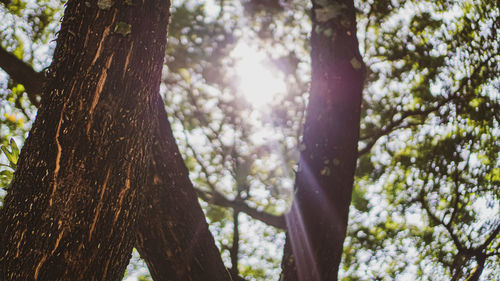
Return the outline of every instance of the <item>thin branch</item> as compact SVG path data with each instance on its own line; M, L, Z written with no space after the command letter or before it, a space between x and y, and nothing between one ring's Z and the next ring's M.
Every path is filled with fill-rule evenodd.
M270 214L266 212L260 211L249 206L243 201L238 201L230 200L220 193L216 191L207 192L202 190L196 189L199 198L206 202L223 207L228 207L246 214L253 218L279 229L286 230L286 225L284 216L280 215L280 216Z
M406 111L401 113L401 117L397 119L392 121L384 127L377 133L372 136L364 136L360 137L360 141L361 140L371 139L366 145L363 149L358 152L358 157L369 152L376 143L380 138L391 133L399 128L398 126L402 124L407 118L417 116L426 116L433 112L438 110L447 103L461 96L460 94L464 89L469 81L478 74L483 67L494 57L492 55L475 67L471 75L461 80L459 86L454 92L450 94L448 98L442 100L435 106L425 110L412 110Z
M458 96L456 95L451 95L451 96L439 102L436 106L429 108L425 110L412 110L406 111L401 114L401 117L391 122L386 126L382 128L379 132L372 136L370 141L366 145L365 147L358 152L358 156L368 153L381 137L385 136L400 128L399 126L409 117L422 116L426 116L433 112L437 111L444 105ZM366 140L369 137L365 137Z
M477 248L477 250L481 251L481 252L488 247L489 244L497 237L500 232L500 223L496 228L485 241L482 245Z
M454 185L453 192L455 196L453 199L453 207L451 215L449 220L447 224L450 227L455 217L462 208L459 208L458 204L459 204L461 196L459 188L459 184L460 176L461 171L458 169L458 165L456 165L453 177L454 177ZM461 170L467 170L469 166L471 155L471 153L469 153L466 163L465 167Z
M422 206L432 221L433 221L437 224L442 224L452 239L459 252L464 252L466 249L462 244L457 236L454 232L452 226L445 223L440 219L431 211L427 201L426 201L424 193L424 189L422 189L420 195L419 200Z
M207 185L211 191L207 192L196 189L199 198L208 203L214 204L223 207L227 207L231 208L235 211L243 212L251 217L276 228L284 230L286 229L286 225L284 217L270 214L266 212L260 211L249 206L242 200L228 200L223 194L219 192L215 184L209 180L208 176L210 175L207 168L203 163L201 158L188 141L188 137L186 131L184 131L184 135L187 148L192 151L194 159L197 161L206 180Z

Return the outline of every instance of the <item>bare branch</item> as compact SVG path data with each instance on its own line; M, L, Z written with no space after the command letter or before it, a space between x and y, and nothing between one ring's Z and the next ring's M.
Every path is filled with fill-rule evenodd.
M270 214L266 212L260 211L249 206L243 201L238 201L230 200L220 193L216 191L207 192L196 189L197 193L199 197L203 200L208 203L214 204L223 207L228 207L232 208L236 211L242 212L248 215L253 218L279 229L286 230L286 225L284 216L279 216Z

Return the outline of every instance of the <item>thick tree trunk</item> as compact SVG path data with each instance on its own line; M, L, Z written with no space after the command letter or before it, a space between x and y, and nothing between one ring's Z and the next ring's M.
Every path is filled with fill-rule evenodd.
M154 144L153 159L149 162L152 166L147 168L147 178L139 197L143 211L140 215L136 244L141 256L146 262L155 280L230 280L219 253L199 205L185 166L174 139L161 97L156 93L154 99L154 105L157 109L157 116L152 116L155 129L151 137ZM0 65L15 81L24 84L36 79L39 86L43 83L43 78L31 69L24 75L14 77L10 70L23 67L24 63L13 56L13 61L7 65L0 59ZM243 279L232 273L232 280L243 280ZM40 88L34 88L28 95L39 92ZM277 217L271 222L279 221Z
M68 1L49 75L36 120L24 145L17 170L0 215L0 279L6 280L121 280L135 241L134 230L138 212L140 189L147 180L148 156L151 152L152 115L157 112L152 99L159 89L169 13L169 2L156 0L134 1Z
M282 267L282 281L316 281L337 280L338 272L346 230L357 156L357 145L359 134L360 111L364 78L364 66L359 52L356 31L355 9L352 0L314 0L312 17L313 27L311 38L312 77L310 94L298 172L295 185L296 191L291 211L287 216L287 236Z
M223 263L219 251L215 245L213 237L210 232L205 217L197 200L197 195L189 178L188 172L174 139L163 103L159 95L154 98L158 114L154 123L159 124L152 137L154 142L153 159L148 174L144 191L141 195L145 209L138 221L137 247L141 256L146 262L154 281L217 281L232 280Z

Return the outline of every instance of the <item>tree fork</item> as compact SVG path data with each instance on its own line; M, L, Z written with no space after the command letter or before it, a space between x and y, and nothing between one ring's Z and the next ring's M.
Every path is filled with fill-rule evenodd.
M157 124L151 137L154 144L153 160L150 160L146 180L139 195L140 203L144 208L140 215L136 244L142 258L146 261L154 280L230 280L208 228L204 215L198 202L186 168L174 139L161 98L157 91L153 99L157 114L153 123ZM42 74L36 72L19 59L2 49L6 56L12 58L7 65L5 60L0 61L0 65L13 79L22 84L35 83L40 87L25 88L29 97L35 97L37 93L41 92L41 86L45 79ZM26 65L29 69L22 75L15 75L13 69L25 69ZM232 274L232 280L245 280L238 276Z
M190 280L187 278L193 278L192 269L198 270L198 280L207 280L211 275L214 280L223 280L228 277L221 261L219 250L215 246L206 246L214 243L200 207L189 189L193 188L188 176L188 172L176 145L161 98L158 94L155 99L159 114L157 122L161 125L152 137L158 145L154 147L159 153L154 154L155 160L151 162L152 167L148 171L158 170L156 176L148 172L148 182L144 188L151 191L141 193L142 203L147 210L142 213L140 221L144 223L137 232L137 238L136 245L142 257L146 261L154 280L163 280L168 277L170 281L176 275L177 280ZM198 245L201 249L196 250L204 252L194 258L192 252L182 251L183 247L195 247L188 238L192 233L196 233L205 242ZM34 80L39 79L39 85L43 84L44 77L37 75L27 75L14 80L22 84L31 79ZM172 237L165 237L166 232L185 239L184 245L172 243ZM274 226L280 217L269 215L270 219L266 219L266 214L262 213L263 221ZM253 215L256 211L244 204L243 210ZM185 220L185 216L193 216L197 224L192 226L190 220ZM180 212L178 206L180 202L189 202L188 207L182 207ZM209 270L201 270L198 264L206 264ZM232 273L232 280L245 280ZM175 227L180 224L172 223L173 220L179 221L185 228ZM20 60L15 58L15 64L25 64ZM226 206L226 201L214 203ZM228 201L230 206L239 210L238 206L234 206ZM175 213L179 213L179 219L175 219ZM172 157L166 162L165 155ZM155 166L164 166L168 168L155 168ZM36 94L42 89L34 89ZM165 196L170 196L174 199L166 199ZM280 227L284 229L284 220ZM0 62L0 67L3 67L3 62ZM192 277L185 277L188 273ZM32 91L27 93L32 96ZM172 255L175 251L176 256Z

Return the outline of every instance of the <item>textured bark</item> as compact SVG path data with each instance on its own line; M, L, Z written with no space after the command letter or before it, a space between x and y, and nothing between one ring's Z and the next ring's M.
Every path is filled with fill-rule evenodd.
M195 195L193 196L193 187L188 177L188 172L174 139L163 103L157 92L154 98L154 105L158 114L151 123L155 126L151 138L154 142L154 153L151 154L154 159L147 163L153 166L148 167L146 181L140 194L141 206L146 206L144 212L140 215L136 246L149 268L152 275L156 281L161 280L229 280L229 276L221 260L219 252L215 244ZM31 70L26 76L16 77L16 81L23 84L31 79L38 80L40 86L44 77ZM18 67L25 65L22 61L14 57L14 64ZM10 68L5 68L2 60L0 66L13 78ZM232 280L245 280L232 273ZM40 92L39 88L27 93ZM247 206L244 210L253 210ZM282 224L284 229L284 219Z
M22 150L17 170L0 215L0 279L8 280L121 280L135 241L134 231L138 210L138 195L143 184L146 180L147 158L151 151L152 116L156 109L151 101L159 89L166 38L169 2L156 0L134 1L75 1L68 1L54 56L36 120Z
M188 172L174 139L161 98L157 95L155 101L158 113L155 121L158 126L152 137L154 141L153 160L149 169L145 188L141 196L146 207L138 221L137 247L141 256L146 262L152 276L155 281L167 280L172 281L217 281L232 280L223 263L200 206L198 202L196 193L188 176Z
M352 0L315 0L313 4L312 20L313 24L311 39L312 78L299 165L295 185L296 190L291 212L286 216L287 226L287 235L283 261L281 281L317 281L336 280L345 236L357 156L357 144L359 137L359 130L361 99L364 77L364 67L358 48L356 33L355 8Z

